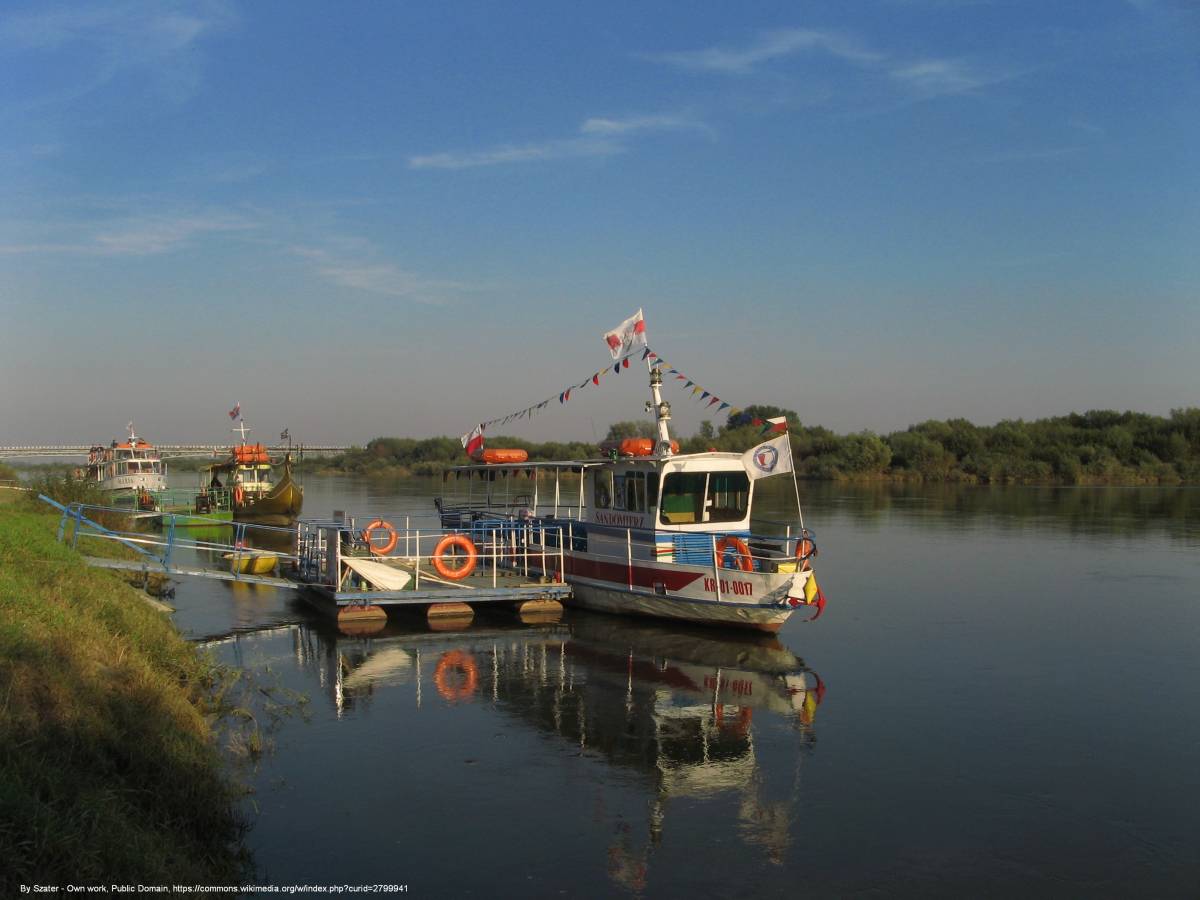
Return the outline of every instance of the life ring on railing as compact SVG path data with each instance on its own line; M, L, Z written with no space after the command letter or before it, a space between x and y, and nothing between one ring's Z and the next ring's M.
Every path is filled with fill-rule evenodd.
M736 722L725 723L724 716L723 704L714 704L714 717L718 728L726 728L742 735L748 734L752 720L753 710L750 706L741 706Z
M805 571L811 569L811 559L817 555L817 549L815 543L806 531L797 542L796 551L796 557L799 571Z
M732 535L727 535L716 542L716 550L718 562L721 568L735 568L745 572L753 572L753 560L748 545L739 538ZM732 547L735 553L734 566L724 566L726 550Z
M471 574L475 567L478 555L475 545L466 535L456 533L447 535L441 539L435 548L432 559L435 570L444 578L451 580L460 580ZM466 552L466 558L462 565L456 568L447 565L444 556L451 547L457 547Z
M234 486L233 495L233 499L236 505L241 506L244 500L244 491L242 486L239 484Z
M455 702L467 699L475 692L478 682L478 670L472 655L463 651L446 651L437 664L434 674L434 683L439 694L448 701ZM463 683L456 685L451 682L448 676L457 670L463 677Z
M375 519L363 530L362 536L372 554L381 556L389 554L397 546L398 538L396 530L389 522L381 519ZM375 532L384 532L388 537L386 543L381 546L374 542Z

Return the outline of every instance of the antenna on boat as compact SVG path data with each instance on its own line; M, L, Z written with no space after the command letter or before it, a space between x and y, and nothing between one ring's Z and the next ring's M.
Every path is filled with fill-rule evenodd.
M231 428L231 432L240 434L242 444L246 444L246 434L247 430L245 420L241 419L237 427Z
M650 377L650 387L652 400L646 402L645 410L655 414L658 433L657 437L656 456L673 456L668 425L670 418L670 403L662 399L661 395L662 375L661 368L647 360Z

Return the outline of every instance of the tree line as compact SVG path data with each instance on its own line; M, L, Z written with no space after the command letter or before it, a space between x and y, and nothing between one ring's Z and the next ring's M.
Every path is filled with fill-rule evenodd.
M1200 408L1176 409L1166 417L1128 411L1097 410L1038 420L1005 420L990 426L975 425L965 419L929 420L883 436L870 431L840 435L825 427L804 425L794 411L766 404L747 407L718 426L704 420L694 435L680 439L681 452L723 451L744 452L762 440L764 424L768 418L786 417L796 470L800 478L827 480L882 480L1000 484L1165 484L1200 483ZM365 474L432 475L467 461L457 437L409 438L380 437L327 462L332 470ZM487 436L487 446L524 448L533 460L587 459L601 455L593 442L535 442L508 436ZM656 429L651 421L623 421L611 425L605 438L653 437Z

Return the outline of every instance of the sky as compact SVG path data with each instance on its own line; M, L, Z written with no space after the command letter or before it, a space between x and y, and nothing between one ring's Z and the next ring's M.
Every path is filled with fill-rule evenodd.
M256 438L361 444L376 436L452 435L553 397L543 412L502 429L530 440L602 438L610 422L645 417L646 373L637 367L556 400L609 361L602 334L642 307L651 348L732 407L768 403L796 410L804 424L887 433L930 418L964 417L981 424L1109 407L1160 414L1200 402L1200 6L1184 0L863 0L853 3L508 3L108 2L9 2L0 6L0 444L109 441L130 421L153 442L225 441L236 402ZM691 435L713 409L668 379L676 431Z

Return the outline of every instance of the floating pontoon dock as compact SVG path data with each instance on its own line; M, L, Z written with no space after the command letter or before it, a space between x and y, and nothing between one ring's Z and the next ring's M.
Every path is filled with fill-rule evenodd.
M42 495L42 499L62 511L57 538L78 548L81 540L118 543L138 553L134 560L85 556L90 565L128 571L205 578L296 590L333 613L385 615L388 607L427 607L429 615L470 615L477 604L506 604L524 611L554 609L572 592L563 579L564 565L561 529L503 524L462 534L437 527L415 528L407 515L399 529L379 518L360 531L353 518L340 517L325 521L301 520L288 529L233 522L229 543L200 540L184 529L177 531L171 514L164 514L162 534L107 528L95 520L107 516L127 516L128 510L74 503L64 506ZM197 564L179 564L174 558L181 549L197 559ZM450 555L446 542L466 552L463 560ZM224 563L223 567L203 565L206 560ZM230 527L230 522L214 520L212 524Z

